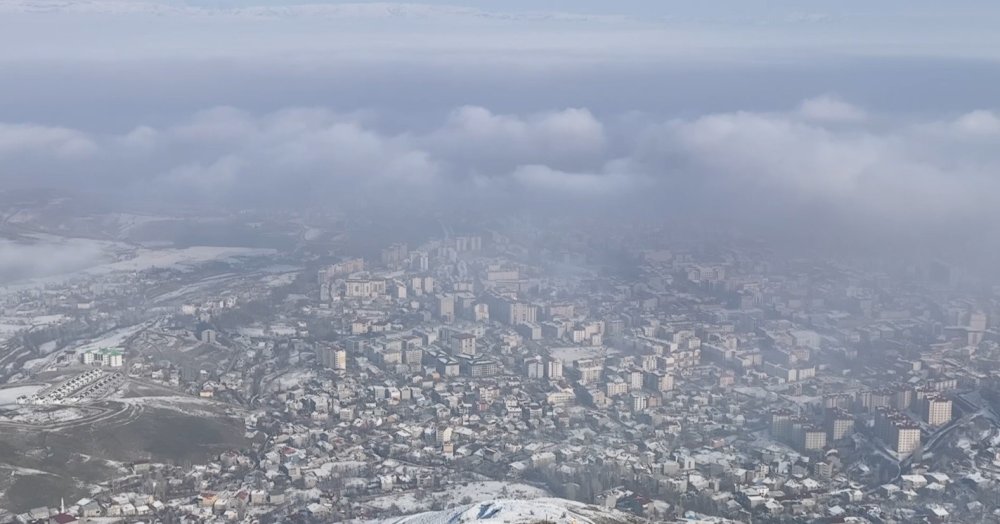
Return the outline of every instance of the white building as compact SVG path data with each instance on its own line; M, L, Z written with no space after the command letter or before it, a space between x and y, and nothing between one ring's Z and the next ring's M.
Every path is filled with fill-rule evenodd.
M549 358L546 363L545 376L550 379L557 379L562 378L563 374L563 366L562 361L556 358Z
M123 349L119 348L102 348L98 349L85 351L81 356L83 364L88 365L110 367L122 367L124 363Z
M347 369L347 351L337 346L328 346L319 348L318 353L319 360L324 367L340 371Z
M940 426L946 424L952 420L952 400L938 396L930 396L925 399L924 404L924 417L926 422L932 426Z
M452 336L451 341L452 353L455 355L463 355L476 356L476 336L468 333L460 333Z

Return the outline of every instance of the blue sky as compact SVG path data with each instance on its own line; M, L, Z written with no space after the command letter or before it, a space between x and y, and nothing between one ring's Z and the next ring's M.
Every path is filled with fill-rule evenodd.
M229 58L342 53L363 54L364 60L394 55L529 52L539 61L553 54L560 63L577 55L593 58L629 59L694 57L703 60L802 60L804 55L937 57L1000 60L1000 10L993 2L965 0L945 3L925 1L767 1L751 0L706 2L656 1L465 1L382 2L227 0L83 0L69 4L44 0L12 0L0 7L0 60L85 58L94 59L221 56ZM318 12L316 5L341 11Z

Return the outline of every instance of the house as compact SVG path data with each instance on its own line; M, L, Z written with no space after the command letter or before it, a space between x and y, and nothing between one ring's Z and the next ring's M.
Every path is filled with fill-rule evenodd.
M902 487L905 489L918 489L922 488L928 484L927 478L922 475L901 475Z
M51 514L49 507L40 507L29 510L27 513L28 518L33 521L38 520L47 520Z
M79 520L75 517L66 513L59 513L49 518L49 524L69 524L77 522Z
M80 515L84 517L99 517L102 515L103 511L100 505L97 501L89 501L85 503L80 505Z

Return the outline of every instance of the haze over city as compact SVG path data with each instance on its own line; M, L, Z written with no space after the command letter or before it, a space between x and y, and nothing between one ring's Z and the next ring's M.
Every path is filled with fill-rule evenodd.
M932 1L523 1L7 0L0 5L0 473L0 522L734 522L982 522L1000 519L1000 422L996 378L1000 300L1000 98L1000 6L984 0Z

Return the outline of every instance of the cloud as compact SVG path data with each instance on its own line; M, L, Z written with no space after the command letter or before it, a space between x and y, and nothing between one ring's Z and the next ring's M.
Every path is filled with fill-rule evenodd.
M636 187L637 181L632 177L623 173L600 174L592 173L574 173L562 171L543 165L528 165L519 167L512 172L510 176L514 182L530 192L538 191L545 195L566 198L584 198L591 199L601 197L613 197L625 194L630 194Z
M139 124L124 132L110 134L28 124L6 124L0 127L0 160L8 166L1 179L9 187L46 185L99 191L130 198L178 199L237 206L265 204L300 207L364 201L414 203L429 207L492 203L512 209L520 205L560 212L574 202L609 202L618 213L667 211L693 217L737 219L748 224L802 223L806 216L831 226L885 230L1000 224L991 196L1000 190L1000 152L994 147L1000 121L993 112L983 110L922 121L868 115L840 99L819 96L794 105L788 112L732 111L668 120L633 113L599 117L583 107L505 115L479 106L462 106L416 126L385 126L377 112L343 114L326 108L295 108L259 113L228 107L209 109L164 125ZM26 160L23 151L35 152Z
M974 135L993 136L1000 135L1000 117L991 111L983 110L977 110L965 114L959 117L954 123L954 127L961 132Z
M841 135L823 127L799 122L783 116L739 112L706 116L694 120L671 123L665 130L669 150L681 155L688 164L707 177L724 177L727 181L738 185L749 184L786 190L806 197L821 194L836 198L857 190L867 172L884 157L886 152L875 137Z
M81 239L63 239L57 240L53 237L49 239L25 242L0 239L0 284L25 278L45 276L70 272L86 268L105 260L105 255L99 243Z
M180 165L169 170L156 181L169 187L180 187L201 194L223 191L229 191L239 183L239 174L246 166L242 160L232 155L227 155L205 164L198 162Z
M258 120L248 113L237 108L222 106L199 112L195 114L186 122L170 127L167 131L173 141L182 142L198 143L207 141L213 143L241 144L246 142L261 130Z
M35 125L10 125L6 142L15 146L0 147L0 160L28 147L39 152L59 153L84 149L84 143L92 157L87 163L66 163L53 156L41 164L26 164L8 176L10 185L64 185L114 191L148 192L204 200L255 202L265 198L284 202L333 196L349 199L352 193L404 192L410 197L446 190L450 194L468 189L468 178L474 174L507 178L522 165L546 165L554 169L589 168L604 157L605 136L602 124L586 109L566 109L526 115L500 115L480 107L467 106L454 110L438 127L422 132L407 131L392 133L366 123L363 115L337 113L324 108L290 108L258 115L233 107L219 107L198 112L170 125L154 126L141 124L122 134L104 134Z
M23 154L49 154L64 157L73 157L86 155L95 151L96 146L84 133L70 129L59 127L51 127L27 124L6 124L0 123L0 154L8 155Z
M270 200L286 204L295 200L311 202L328 195L378 191L388 187L421 190L439 175L439 169L428 153L410 144L408 139L368 129L355 118L316 108L295 108L259 115L228 107L222 107L200 112L181 122L160 128L140 126L120 137L107 137L102 143L108 162L116 160L135 166L135 181L157 190L207 199L254 202Z
M982 194L1000 189L1000 180L986 173L1000 167L1000 154L968 142L959 134L952 132L947 145L921 131L921 126L902 124L890 129L844 128L824 122L802 121L791 115L740 112L709 115L691 120L673 121L652 131L636 154L648 168L674 169L707 196L726 204L721 208L749 214L779 210L789 221L796 218L789 210L812 205L838 213L845 219L883 224L908 224L913 227L995 214ZM966 164L958 160L963 147L977 149L978 161Z
M539 113L523 116L495 114L483 107L467 106L453 110L442 127L419 139L418 143L439 155L456 163L460 168L490 174L509 171L519 165L541 163L566 168L589 166L603 157L606 139L603 125L588 110L575 108Z
M830 95L822 96L805 100L799 105L798 114L804 118L811 120L834 122L856 122L864 120L867 116L865 111L838 98Z
M947 227L954 231L996 228L999 212L990 200L998 190L1000 119L990 87L1000 79L996 28L1000 12L984 0L969 0L960 10L921 0L911 14L860 0L822 0L804 13L799 3L734 0L689 3L559 1L544 8L519 0L470 9L424 0L412 2L298 2L242 7L230 2L160 0L0 1L0 116L0 188L56 187L98 192L119 203L305 207L408 203L425 208L529 208L560 213L606 201L615 214L645 211L653 216L707 221L721 218L759 228L778 223L821 225L864 233ZM925 83L943 71L966 81Z

